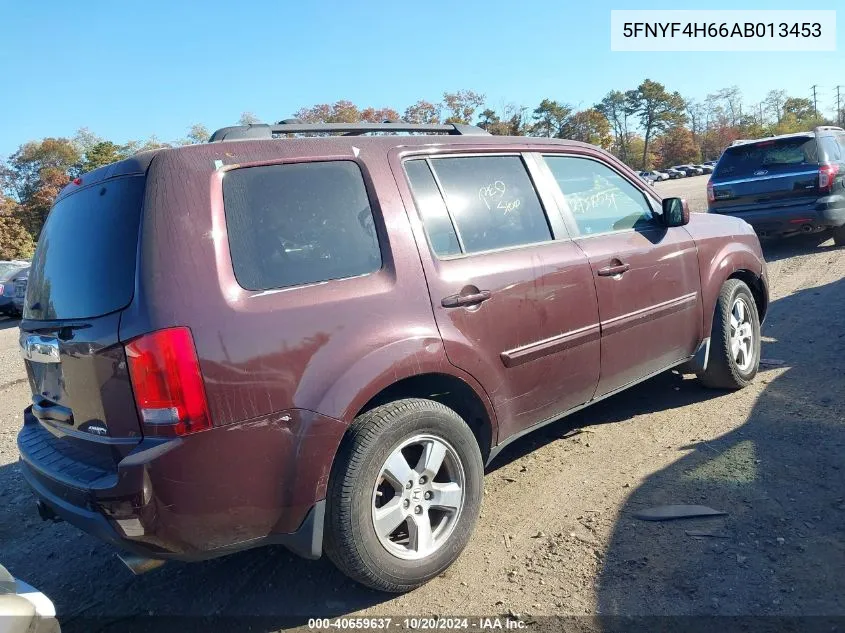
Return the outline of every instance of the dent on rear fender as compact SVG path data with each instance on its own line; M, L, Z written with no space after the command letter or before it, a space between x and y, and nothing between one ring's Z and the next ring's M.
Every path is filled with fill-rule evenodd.
M207 550L276 533L289 533L295 531L316 501L325 498L332 461L347 426L341 421L303 409L290 409L188 436L166 454L158 456L147 468L156 511L148 531L163 542L176 543L187 549Z

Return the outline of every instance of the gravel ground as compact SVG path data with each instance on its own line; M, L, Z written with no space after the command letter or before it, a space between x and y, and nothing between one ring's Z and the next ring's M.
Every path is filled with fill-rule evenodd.
M765 366L751 386L734 394L705 390L691 377L669 372L514 443L496 460L486 476L483 513L468 548L455 565L426 586L405 596L388 596L360 588L344 578L327 561L303 562L280 548L266 548L193 565L173 564L136 579L118 562L110 548L64 524L41 523L17 470L14 438L29 395L17 349L16 324L0 320L0 560L13 572L44 590L56 603L64 631L187 630L198 620L143 619L147 614L229 616L202 629L269 631L307 623L308 617L517 614L543 625L542 615L845 615L841 576L845 560L845 337L841 319L845 311L845 250L811 236L765 246L772 285L772 305L764 329L763 358L780 362ZM728 513L723 517L650 524L632 517L638 509L664 503L704 504ZM697 210L703 208L706 176L657 184L661 193L686 195ZM608 628L582 617L579 628Z

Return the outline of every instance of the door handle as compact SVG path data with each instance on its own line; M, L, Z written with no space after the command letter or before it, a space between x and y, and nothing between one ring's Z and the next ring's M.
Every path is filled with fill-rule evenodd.
M614 276L622 274L630 269L630 265L626 263L621 263L619 264L602 268L597 271L597 275L602 276Z
M483 290L472 294L457 294L444 297L441 302L441 305L446 308L471 306L476 305L491 298L491 292L487 290Z

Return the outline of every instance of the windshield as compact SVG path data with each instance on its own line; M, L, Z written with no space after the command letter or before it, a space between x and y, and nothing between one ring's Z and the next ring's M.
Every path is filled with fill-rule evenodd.
M803 165L818 165L817 145L814 138L802 136L782 139L776 139L739 145L727 148L719 162L714 175L718 177L723 176L740 177L749 176L761 170L772 171L787 171Z
M145 179L142 175L112 179L93 185L60 199L51 211L40 236L31 268L24 317L31 319L68 319L100 316L123 308L131 301L134 290L136 251Z

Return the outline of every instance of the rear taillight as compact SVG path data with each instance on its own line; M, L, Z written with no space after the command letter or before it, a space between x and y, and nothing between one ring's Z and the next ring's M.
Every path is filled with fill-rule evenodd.
M709 202L714 202L715 200L714 188L712 182L708 181L706 189L707 189L707 198Z
M189 329L185 327L175 327L154 332L140 337L125 345L128 367L137 406L146 434L163 436L186 435L212 428L203 381L192 337Z
M832 189L836 176L839 171L839 164L822 164L819 168L819 188L823 191L829 191Z

